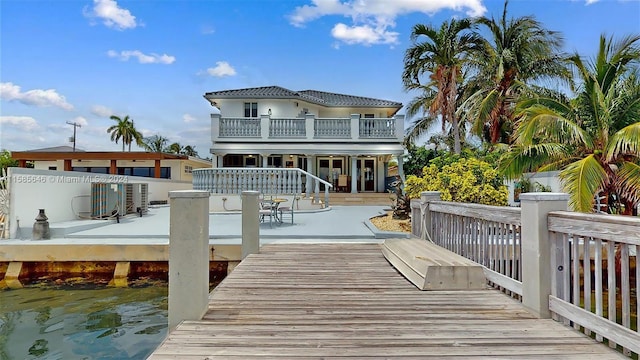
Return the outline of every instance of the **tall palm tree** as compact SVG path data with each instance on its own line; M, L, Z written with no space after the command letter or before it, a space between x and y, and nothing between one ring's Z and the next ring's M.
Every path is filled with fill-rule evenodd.
M144 143L143 147L148 151L155 152L162 152L166 151L166 144L168 143L168 139L160 135L157 134L152 136L143 138L143 143Z
M482 17L475 22L489 31L489 38L485 39L484 51L476 51L471 62L477 70L471 81L471 88L476 88L475 92L469 96L464 105L469 121L473 123L472 131L494 145L500 142L509 143L514 107L520 95L526 88L544 81L555 80L566 80L570 78L570 73L564 64L560 51L562 44L562 39L559 33L547 30L534 17L529 16L507 19L507 11L508 1L505 1L502 16L499 20Z
M411 38L415 44L405 52L404 62L403 81L405 90L419 90L423 93L410 104L408 115L416 115L421 109L424 115L413 124L411 130L412 136L423 134L438 116L442 122L443 134L447 124L451 124L454 138L454 152L460 153L461 147L459 123L456 113L459 92L458 88L462 75L462 69L469 54L477 50L482 42L480 37L471 31L474 25L470 19L457 20L453 19L442 23L438 30L430 25L419 24L415 25L412 31ZM421 76L430 74L426 84L421 81Z
M600 39L599 51L591 62L585 62L577 53L569 58L581 82L576 98L570 99L559 97L542 97L525 100L518 104L517 115L521 117L517 123L515 143L509 153L502 159L500 167L506 175L513 178L525 171L561 169L560 176L564 188L570 195L570 204L575 210L585 212L593 211L594 197L600 193L607 195L615 195L621 199L627 214L640 202L640 79L637 66L640 62L640 35L626 37L616 42L602 35Z
M115 121L118 123L107 128L107 132L111 134L111 141L113 141L117 144L119 140L122 140L122 151L125 152L125 146L128 140L129 136L130 123L130 119L128 115L123 118L121 118L115 115L111 115L110 119Z
M131 145L135 140L136 145L141 146L139 147L144 147L143 136L135 127L133 119L131 119L128 129L128 133L126 138L128 146L128 150L130 153L131 149Z

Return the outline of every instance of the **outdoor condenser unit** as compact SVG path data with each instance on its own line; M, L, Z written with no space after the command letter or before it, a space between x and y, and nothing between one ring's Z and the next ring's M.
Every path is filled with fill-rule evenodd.
M91 183L91 213L93 218L105 218L112 217L116 215L123 216L125 213L126 196L124 183Z
M126 214L137 213L141 215L148 212L148 183L125 183L126 189Z

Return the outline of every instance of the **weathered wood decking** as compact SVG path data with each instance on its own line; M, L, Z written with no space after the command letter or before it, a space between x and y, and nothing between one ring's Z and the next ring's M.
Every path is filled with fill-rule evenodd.
M377 244L303 244L263 246L259 255L250 255L210 295L209 311L201 321L188 321L180 324L149 359L280 358L326 358L330 357L438 359L448 357L480 358L609 359L624 357L574 330L552 320L534 319L518 302L495 290L455 291L420 291L395 270L384 258Z

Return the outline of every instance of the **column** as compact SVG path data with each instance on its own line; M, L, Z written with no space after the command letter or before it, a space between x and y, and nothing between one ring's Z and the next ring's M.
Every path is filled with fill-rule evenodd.
M260 246L259 241L259 191L242 191L242 198L242 259L251 254L259 253Z
M156 178L160 178L161 176L161 161L159 160L155 160L154 171L154 177Z
M260 155L262 159L262 163L261 167L265 168L268 167L268 156L269 158L270 154L260 154Z
M350 117L350 125L351 139L354 140L358 140L360 137L360 114L351 114Z
M551 293L552 276L551 269L551 248L547 223L548 213L552 211L567 211L569 195L562 193L524 193L520 195L521 205L521 237L522 265L523 305L534 314L540 318L549 318L551 314L549 310L549 297Z
M351 158L351 193L357 193L357 185L358 181L357 172L357 163L358 159L357 155L352 155Z
M72 160L70 159L64 159L64 166L63 170L66 171L72 171Z
M169 191L170 210L169 249L169 293L168 303L169 317L169 330L173 329L181 322L185 320L200 320L207 310L208 306L209 282L209 191L183 190L181 191Z
M110 165L109 174L117 174L117 160L112 160L114 159L110 160Z

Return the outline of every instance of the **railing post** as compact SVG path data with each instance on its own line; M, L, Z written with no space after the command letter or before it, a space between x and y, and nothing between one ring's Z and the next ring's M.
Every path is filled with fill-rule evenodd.
M306 139L310 140L314 139L315 135L315 115L313 114L308 113L306 114L305 115L305 125Z
M404 132L404 115L398 115L398 114L394 116L395 120L395 127L396 125L395 134L397 139L401 141L403 140L405 135Z
M211 116L211 137L212 143L214 143L219 139L220 135L220 124L221 114L216 114L212 113Z
M358 140L360 136L360 114L351 114L350 117L350 125L351 139L356 140Z
M268 139L270 136L270 120L271 120L269 115L261 115L260 118L260 126L261 126L260 130L260 134L262 139Z
M251 254L259 253L260 244L259 243L259 209L258 198L260 193L257 191L242 191L242 259Z
M441 201L441 192L437 191L426 191L421 193L420 201L421 227L419 237L422 239L432 239L437 234L433 234L433 230L431 220L431 213L429 204L434 201Z
M567 211L569 194L559 193L524 193L520 195L521 204L522 268L523 306L540 318L550 318L549 303L549 295L551 295L552 280L551 261L551 247L549 236L547 217L550 211Z
M200 320L208 308L209 280L209 192L193 190L169 191L170 209L169 259L168 321L170 330L184 320Z

